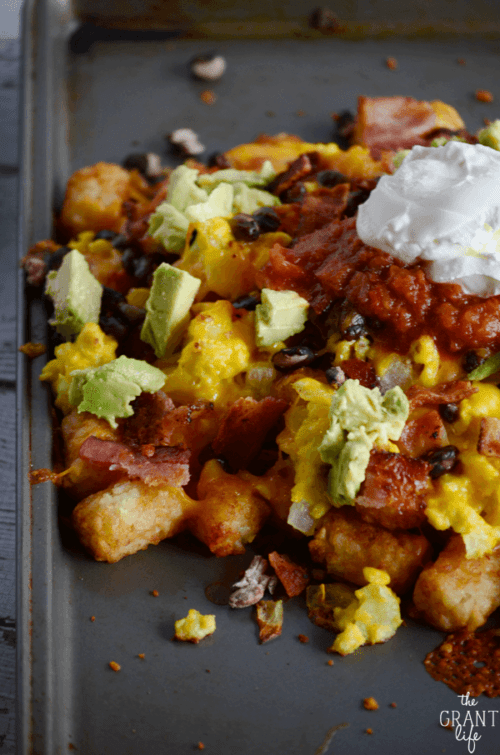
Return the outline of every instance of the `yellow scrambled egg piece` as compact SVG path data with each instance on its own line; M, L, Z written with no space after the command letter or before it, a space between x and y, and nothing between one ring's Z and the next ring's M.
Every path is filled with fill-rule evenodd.
M285 428L276 439L280 450L290 456L295 469L295 484L292 490L292 505L304 506L312 518L319 519L332 506L327 489L327 466L322 461L318 450L319 440L323 437L329 426L329 409L334 391L331 387L312 378L304 378L293 383L293 389L298 393L297 398L285 415Z
M198 314L191 320L187 332L187 339L177 362L170 360L158 360L155 365L165 372L166 380L163 390L176 402L189 403L198 400L211 401L220 406L226 405L240 397L251 393L244 380L234 380L242 373L246 372L252 363L252 353L255 347L254 313L241 310L234 310L230 302L222 300L211 303L198 305Z
M349 654L359 647L367 643L372 644L383 642L391 638L402 623L400 612L400 600L388 586L390 578L387 572L370 567L365 567L362 574L369 584L355 591L355 597L347 607L334 607L334 616L337 627L340 632L330 649L343 655Z
M224 298L234 300L256 288L255 273L268 261L270 248L276 243L288 246L292 238L284 233L263 233L253 243L236 240L232 232L229 221L219 217L202 222L195 223L188 232L185 249L180 260L174 264L202 281L197 297L201 301L208 292L213 292Z
M69 403L68 394L72 380L71 373L76 370L81 370L90 367L98 367L114 360L116 356L117 343L115 339L105 334L96 323L86 323L74 343L68 342L55 347L55 358L46 364L40 376L40 380L49 381L57 395L54 403L67 415L74 407Z
M195 609L188 610L188 616L175 622L175 637L177 640L186 641L197 643L205 637L214 633L216 628L215 615L203 615Z
M452 528L463 537L468 558L476 558L491 552L500 541L500 458L482 456L477 450L480 422L482 417L500 417L500 391L495 385L479 382L474 384L478 392L461 402L459 420L448 428L449 442L460 450L461 469L459 473L446 474L440 477L427 501L426 515L431 524L437 529L442 530Z

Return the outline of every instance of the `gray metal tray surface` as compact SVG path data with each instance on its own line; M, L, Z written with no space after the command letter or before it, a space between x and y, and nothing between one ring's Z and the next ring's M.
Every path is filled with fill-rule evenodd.
M252 558L250 549L244 556L218 559L186 538L162 543L112 565L94 562L58 523L56 492L49 482L29 490L28 469L51 466L52 428L48 391L38 380L44 357L19 368L19 608L21 622L19 664L19 753L53 755L74 750L85 755L186 755L203 743L208 755L318 755L322 753L445 753L467 754L470 724L458 735L440 726L441 711L468 712L456 694L426 674L422 661L441 640L441 633L407 622L388 643L360 649L346 658L325 654L333 636L310 623L302 597L286 602L282 637L260 646L251 609L236 611L208 601L205 588L221 581L227 588ZM499 113L495 105L476 102L475 89L489 89L500 99L497 41L481 39L366 39L355 41L325 36L312 39L218 39L216 47L227 59L227 74L213 87L218 99L212 107L201 102L199 94L207 85L190 79L186 61L214 46L205 39L167 38L160 35L107 35L102 29L92 45L74 45L78 20L64 0L29 1L25 8L21 242L20 254L32 243L51 234L52 213L73 170L100 160L121 162L129 152L154 151L165 154L164 134L188 125L198 133L209 154L252 139L259 133L292 132L311 141L329 141L332 133L331 113L355 108L357 95L409 95L422 99L440 99L457 107L472 131ZM173 623L192 607L217 616L217 631L198 645L172 642ZM41 341L47 336L44 309L35 299L19 312L19 341ZM489 713L473 731L481 738L472 743L478 755L498 754L500 718ZM499 699L480 698L474 711L499 711ZM362 700L373 695L381 706L375 711L364 710ZM386 68L386 56L398 59L397 71ZM108 668L111 660L122 665L119 674ZM298 634L308 635L309 644L300 643Z

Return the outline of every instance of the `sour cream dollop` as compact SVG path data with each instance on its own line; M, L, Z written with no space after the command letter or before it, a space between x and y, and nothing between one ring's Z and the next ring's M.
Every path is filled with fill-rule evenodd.
M466 292L484 297L500 294L500 153L488 147L452 141L441 147L414 146L394 175L382 177L366 202L359 207L357 219L357 233L363 242L387 252L406 263L414 262L418 258L432 262L426 273L435 281L459 283Z

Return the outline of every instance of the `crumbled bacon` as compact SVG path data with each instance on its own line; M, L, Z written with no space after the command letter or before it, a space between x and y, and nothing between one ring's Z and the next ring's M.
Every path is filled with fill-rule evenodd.
M177 487L185 485L189 482L189 450L182 447L158 447L154 455L149 457L142 454L140 450L133 449L120 442L104 440L91 436L85 440L80 449L79 456L88 463L102 469L106 468L112 471L122 471L131 479L139 479L148 485L168 484Z
M371 363L355 358L344 360L341 364L341 368L347 378L356 379L366 388L372 389L378 386L379 382L373 366Z
M409 148L415 145L426 145L425 135L437 126L437 116L430 102L416 100L410 97L368 97L360 96L358 100L357 122L355 129L355 139L357 143L372 148L387 150L395 150Z
M477 388L474 387L470 381L457 380L431 388L427 388L415 385L411 386L407 392L407 396L410 402L410 412L422 406L438 405L452 403L458 403L464 399L468 398L477 392Z
M288 596L291 597L298 595L304 590L309 582L309 577L306 569L292 562L288 556L279 554L275 551L269 554L269 562L274 569Z
M493 417L486 417L481 419L479 439L477 448L480 454L488 456L500 457L500 419Z
M292 162L287 170L277 175L275 179L268 185L267 190L277 195L281 194L295 184L299 180L312 172L313 168L310 158L307 154L302 154L297 159Z
M498 629L491 629L473 634L465 630L447 636L444 642L437 648L426 656L424 663L426 669L432 677L438 681L442 681L458 695L468 695L475 697L483 693L488 697L498 697L500 693L500 638Z
M267 434L284 412L288 405L286 401L270 397L257 401L249 396L239 399L230 406L221 423L217 435L211 444L215 453L224 457L235 471L245 467L259 452Z
M121 426L122 435L125 442L140 445L150 444L156 445L166 445L164 425L165 418L175 407L173 402L162 390L155 393L143 392L133 403L134 414L130 417L125 419Z
M350 184L344 183L331 188L321 188L313 193L307 195L300 207L300 217L295 236L300 237L322 228L333 220L340 219L346 208L350 189Z
M383 451L372 451L361 490L355 501L356 509L363 519L370 524L377 524L390 530L397 529L409 529L420 526L425 520L425 494L430 488L429 474L430 465L424 461L409 458L401 454L396 454Z
M433 409L424 414L420 417L407 421L404 428L398 443L400 450L408 456L416 458L420 456L428 451L447 444L447 433L443 422L437 410Z

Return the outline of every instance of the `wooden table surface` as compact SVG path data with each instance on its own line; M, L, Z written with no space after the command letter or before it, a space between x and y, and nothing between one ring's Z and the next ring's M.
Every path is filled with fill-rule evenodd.
M15 649L16 643L15 620L15 398L16 329L15 324L16 286L18 178L18 154L19 44L17 40L0 39L0 263L1 267L0 284L0 755L12 755L15 751Z

